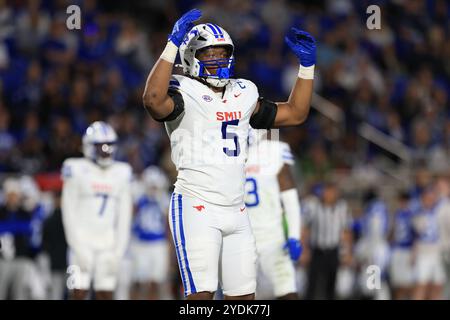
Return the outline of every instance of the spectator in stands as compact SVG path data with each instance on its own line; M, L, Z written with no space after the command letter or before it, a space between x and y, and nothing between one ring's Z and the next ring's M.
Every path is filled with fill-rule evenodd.
M13 158L17 150L16 147L16 140L12 133L10 126L10 122L11 120L9 111L2 105L2 101L0 98L0 172L9 172L13 171L14 167Z

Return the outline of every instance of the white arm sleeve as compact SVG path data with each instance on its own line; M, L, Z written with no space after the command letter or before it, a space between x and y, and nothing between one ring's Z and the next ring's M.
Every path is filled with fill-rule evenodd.
M301 221L301 212L300 203L297 190L294 188L281 192L281 199L288 225L288 238L293 238L298 240L300 239Z
M120 200L119 198L116 226L116 248L115 248L117 257L122 258L127 248L131 231L132 213L133 208L131 186L131 172L128 179L124 181L124 185L120 194Z

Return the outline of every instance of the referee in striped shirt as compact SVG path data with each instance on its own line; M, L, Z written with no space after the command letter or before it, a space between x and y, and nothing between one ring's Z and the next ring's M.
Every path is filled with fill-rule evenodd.
M351 216L349 210L345 201L340 199L337 187L334 183L327 183L324 186L319 197L315 197L304 202L304 211L303 216L305 220L304 242L306 255L310 257L310 262L308 270L308 283L306 295L305 299L334 299L336 276L340 260L340 255L344 254L348 260L351 250Z

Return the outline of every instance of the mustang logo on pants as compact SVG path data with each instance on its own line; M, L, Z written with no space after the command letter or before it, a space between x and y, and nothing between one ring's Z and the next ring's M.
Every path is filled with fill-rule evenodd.
M204 209L206 208L202 205L198 205L200 206L194 206L192 207L196 209L200 212Z

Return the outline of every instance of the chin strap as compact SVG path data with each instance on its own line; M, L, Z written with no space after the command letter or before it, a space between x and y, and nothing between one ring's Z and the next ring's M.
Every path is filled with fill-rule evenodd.
M210 88L222 88L225 86L221 87L218 87L213 85L212 83L208 82L208 78L198 77L190 76L189 74L189 77L196 80L209 87Z
M206 78L206 82L211 86L218 88L222 88L226 86L229 82L229 79L226 79L226 83L225 81L223 82L219 79L210 78ZM217 84L219 85L214 85Z

